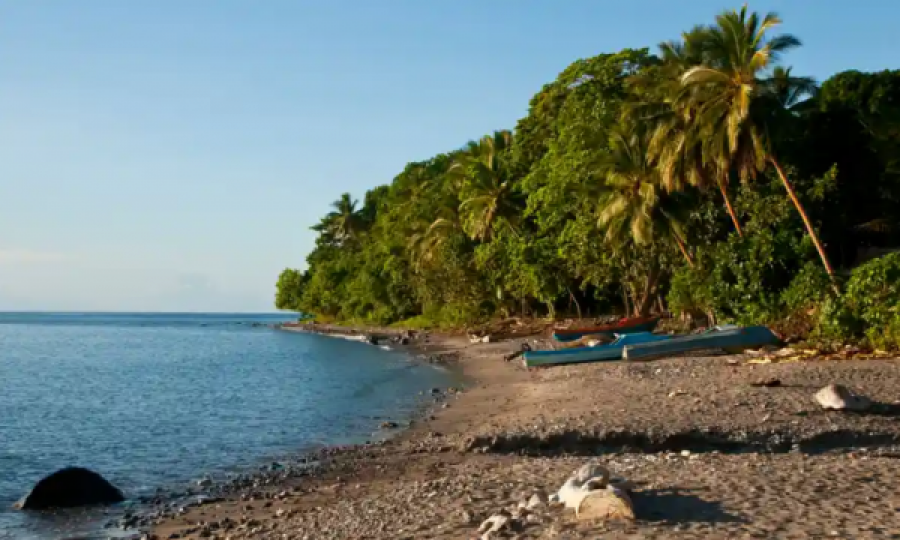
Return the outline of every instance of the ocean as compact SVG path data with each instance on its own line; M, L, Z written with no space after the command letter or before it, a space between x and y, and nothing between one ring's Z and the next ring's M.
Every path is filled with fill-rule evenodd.
M182 314L0 313L0 539L55 540L77 536L108 538L99 528L109 518L96 511L74 521L10 509L42 477L64 466L84 466L102 474L131 498L153 494L158 489L180 489L203 477L245 472L283 457L330 445L362 442L378 437L381 421L404 421L421 408L427 389L459 383L453 373L413 360L406 354L341 339L275 330L268 325L292 319L286 315Z

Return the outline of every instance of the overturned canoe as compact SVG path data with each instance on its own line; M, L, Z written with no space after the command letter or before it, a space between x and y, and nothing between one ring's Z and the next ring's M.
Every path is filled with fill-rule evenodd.
M553 336L555 340L563 342L576 340L585 335L594 334L624 334L644 332L651 332L656 326L659 321L659 317L636 317L638 318L623 319L615 323L607 325L570 329L558 329L554 331Z
M538 351L530 351L523 353L524 362L527 367L616 360L621 360L624 347L628 344L635 344L659 341L672 338L667 335L658 335L647 332L625 334L618 335L613 342L602 345L554 350Z
M740 352L747 349L778 343L779 339L770 329L764 326L753 326L744 328L728 325L715 328L701 334L682 336L659 342L648 342L625 345L622 355L624 360L646 360L701 350L721 349L727 352Z

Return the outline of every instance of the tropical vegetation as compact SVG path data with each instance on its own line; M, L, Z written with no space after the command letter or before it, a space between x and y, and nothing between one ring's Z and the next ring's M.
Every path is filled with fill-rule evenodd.
M411 163L388 184L371 189L359 203L346 193L313 229L319 234L305 270L285 269L278 281L275 306L337 321L457 325L513 315L545 317L648 313L658 309L714 320L781 325L831 335L864 335L887 346L882 334L900 336L900 256L890 256L859 266L866 255L898 245L900 232L900 71L838 73L821 83L795 74L784 62L801 41L779 31L780 17L744 9L730 10L651 51L627 49L575 61L531 98L527 115L511 130L501 130L422 162Z

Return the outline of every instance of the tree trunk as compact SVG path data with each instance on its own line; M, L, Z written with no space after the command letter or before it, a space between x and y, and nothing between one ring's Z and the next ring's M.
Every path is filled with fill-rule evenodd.
M582 312L581 307L579 303L575 297L570 287L566 286L566 288L568 292L570 297L570 301L575 303L573 304L575 304L578 316L579 319L583 318L582 316Z
M624 311L626 317L632 313L630 304L629 299L629 295L626 287L623 284L622 291Z
M719 188L722 195L728 212L730 217L739 236L743 237L743 233L739 221L733 208L727 191L727 187L725 183L721 182L717 182Z
M694 263L692 258L686 248L684 243L677 235L673 235L678 246L681 252L685 258L690 268L694 268Z
M810 220L803 206L786 176L779 163L773 157L768 160L775 168L790 198L794 204L802 219L806 227L808 233L816 248L828 275L832 282L833 287L836 293L840 292L834 277L834 272L830 263L828 257Z
M655 296L654 292L660 272L657 268L652 268L648 273L645 280L645 287L642 293L640 303L637 302L637 297L635 300L636 315L640 317L644 317L649 315Z
M545 302L548 312L548 318L551 320L555 320L556 318L555 308L553 302Z

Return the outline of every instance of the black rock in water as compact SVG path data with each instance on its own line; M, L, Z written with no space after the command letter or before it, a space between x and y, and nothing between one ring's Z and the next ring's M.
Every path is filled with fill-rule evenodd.
M42 510L56 508L68 508L93 505L115 504L125 500L123 493L97 473L84 468L76 467L68 467L60 470L44 478L37 483L30 493L17 503L16 507L27 510Z

